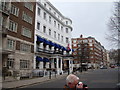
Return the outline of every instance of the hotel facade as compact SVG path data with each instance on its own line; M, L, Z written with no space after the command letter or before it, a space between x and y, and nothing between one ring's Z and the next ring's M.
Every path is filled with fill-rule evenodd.
M38 74L43 72L44 75L49 75L50 71L53 73L55 72L57 75L62 74L63 74L65 70L69 70L70 74L71 73L73 69L72 62L73 58L69 55L72 54L71 43L71 37L72 27L72 23L71 19L67 18L60 13L49 1L45 0L38 0L36 3L36 12L35 25L35 29L34 46L34 50L35 54L34 59L34 70L33 70L35 75L39 75Z

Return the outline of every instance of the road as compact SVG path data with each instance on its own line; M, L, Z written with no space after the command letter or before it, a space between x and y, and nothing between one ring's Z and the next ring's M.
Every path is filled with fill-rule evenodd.
M104 69L90 70L82 73L76 74L80 79L81 81L88 85L89 88L116 88L116 84L118 83L118 68L107 68L109 69ZM64 88L63 87L65 84L65 78L67 77L61 77L63 78L48 81L46 82L39 83L34 85L31 85L23 88ZM21 90L22 88L20 89Z

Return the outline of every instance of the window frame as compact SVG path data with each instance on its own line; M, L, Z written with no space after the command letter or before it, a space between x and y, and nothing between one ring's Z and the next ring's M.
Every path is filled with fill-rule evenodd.
M26 37L31 38L32 37L32 33L30 29L26 27L22 26L22 33L21 34ZM28 32L29 30L29 34ZM25 30L26 30L26 31L25 32Z

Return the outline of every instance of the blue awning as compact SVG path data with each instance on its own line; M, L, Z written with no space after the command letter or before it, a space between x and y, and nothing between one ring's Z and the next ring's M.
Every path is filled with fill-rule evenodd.
M59 45L55 43L54 47L55 46L57 48L59 48Z
M36 59L38 61L43 61L43 59L41 57L37 56Z
M63 48L61 47L63 46L59 45L59 49Z
M49 41L45 39L44 38L44 43L48 45L50 45L50 41Z
M51 41L49 41L49 45L54 46L55 44Z
M37 41L40 42L44 42L44 39L38 36L37 37Z
M68 50L66 48L62 46L61 50L62 49L64 51Z
M45 62L49 62L49 59L47 58L43 58L44 63Z

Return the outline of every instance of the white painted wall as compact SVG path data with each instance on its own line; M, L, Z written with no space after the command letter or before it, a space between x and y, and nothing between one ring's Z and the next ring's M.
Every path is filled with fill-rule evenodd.
M47 39L48 40L49 40L60 45L65 47L66 48L68 44L67 42L66 44L66 37L70 38L69 39L70 49L71 47L71 31L72 33L71 27L72 29L71 24L72 24L71 20L70 20L65 17L53 6L51 6L53 5L49 3L51 2L47 2L46 5L47 6L43 8L43 6L46 0L37 0L41 2L37 3L36 4L36 13L35 17L36 15L35 22L35 30L34 45L34 50L36 53L36 43L37 39L36 35L40 36ZM37 29L37 22L41 23L40 24L40 30ZM38 12L38 7L41 9L40 15L39 17L37 10ZM46 21L43 17L43 13L46 12ZM43 26L46 26L46 33L43 32ZM69 33L66 33L65 28L68 28ZM49 23L49 16L51 16L51 23ZM56 31L56 38L54 38L54 31ZM54 19L56 22L56 28L54 25ZM49 35L49 29L51 29L51 35ZM60 40L58 40L58 34L60 34ZM63 43L61 40L61 36L63 36ZM60 26L60 29L58 29L58 22ZM68 21L68 25L65 24L66 21ZM57 71L61 71L62 67L62 64L60 70ZM63 28L63 30L61 30L61 25ZM34 59L34 66L35 64L35 57ZM52 16L52 15L50 14L51 12L54 16ZM54 68L53 66L53 62L52 64L52 68ZM55 11L56 15L54 15L54 14ZM51 10L48 9L51 8ZM56 17L57 18L53 17L56 16ZM36 67L35 65L34 68ZM59 19L58 17L59 15ZM73 67L72 65L71 67Z

